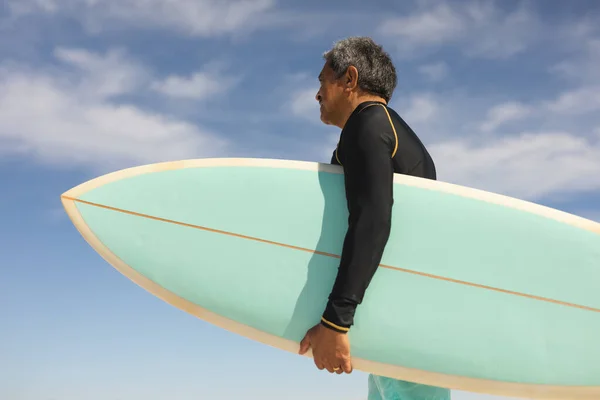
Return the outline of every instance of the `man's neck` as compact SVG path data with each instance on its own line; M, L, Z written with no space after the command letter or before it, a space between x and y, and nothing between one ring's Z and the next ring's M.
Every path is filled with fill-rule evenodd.
M348 109L344 116L344 118L339 127L342 129L346 124L349 118L359 105L365 102L371 101L380 102L384 104L388 104L382 97L370 95L360 95L362 96L357 96L350 100Z

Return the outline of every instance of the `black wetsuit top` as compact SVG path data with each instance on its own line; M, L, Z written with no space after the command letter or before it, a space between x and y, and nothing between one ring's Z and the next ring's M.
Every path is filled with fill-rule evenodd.
M356 307L361 303L366 290L379 264L390 234L393 199L393 174L398 173L436 180L436 172L434 162L425 147L413 131L397 113L382 102L368 101L360 104L353 112L341 132L339 143L333 154L331 163L343 166L344 171L347 205L349 213L348 228L345 238L337 277L321 321L326 326L340 332L347 332L353 323Z

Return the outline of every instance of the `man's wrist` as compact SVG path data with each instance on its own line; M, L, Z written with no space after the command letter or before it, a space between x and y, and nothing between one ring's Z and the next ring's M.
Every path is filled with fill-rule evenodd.
M323 317L322 316L320 323L325 327L329 329L339 333L344 334L348 333L350 327L346 327L338 325L330 321Z
M353 323L354 315L357 303L343 299L330 299L322 315L321 324L332 330L342 333L347 333L350 329Z

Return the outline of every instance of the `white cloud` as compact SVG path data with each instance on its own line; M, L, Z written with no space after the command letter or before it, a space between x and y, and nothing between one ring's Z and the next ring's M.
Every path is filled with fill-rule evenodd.
M446 4L441 4L432 9L418 12L406 17L398 17L387 19L381 24L379 29L382 34L396 36L400 36L415 46L424 45L440 44L457 38L464 34L466 28L461 16L452 8Z
M56 59L74 68L86 78L78 80L77 89L79 96L102 98L133 92L146 83L150 76L149 72L140 64L128 57L124 49L111 49L105 54L96 54L83 49L58 47L54 52Z
M239 80L222 74L215 70L207 69L202 71L198 71L188 76L171 75L161 80L153 82L150 87L151 89L170 97L198 100L204 100L219 96L230 90Z
M557 99L551 102L546 105L550 111L563 114L574 115L583 114L598 111L600 111L600 86L592 86L588 87L583 87L565 92L559 95Z
M482 140L470 139L459 139L440 142L430 147L438 167L439 179L520 198L535 199L560 193L579 193L600 190L600 135L593 138L580 137L564 132L542 132L538 133L524 133L518 136L500 137Z
M422 66L418 69L421 74L431 81L439 81L445 78L448 74L448 65L444 62L438 62L436 63L427 64Z
M418 123L427 121L437 115L439 107L434 97L429 94L419 94L410 97L408 107L405 112L406 117L412 122Z
M65 166L84 165L105 169L128 165L176 159L201 157L216 154L226 149L227 142L218 136L191 123L167 116L146 111L134 105L118 103L111 101L114 96L138 90L148 83L149 73L120 51L110 51L102 55L78 49L60 49L55 53L59 59L75 68L75 70L57 69L42 71L31 70L23 66L5 66L0 71L0 148L3 153L17 153L34 158L42 162Z
M579 26L575 33L570 33L575 38L571 38L567 34L563 35L565 41L570 44L568 48L569 51L568 58L550 67L549 70L557 75L580 84L587 85L593 84L600 85L600 47L600 37L589 32L593 29L584 24L582 28L580 23L573 28L575 29Z
M403 56L412 56L448 44L457 44L461 46L465 55L473 57L494 58L506 58L523 52L528 46L539 38L538 34L541 26L534 14L522 7L505 14L494 2L472 1L458 5L447 2L424 2L420 8L410 15L401 17L390 17L384 20L377 31L383 35L400 39L395 43Z
M465 50L466 55L490 58L504 58L519 54L525 51L529 45L538 40L541 25L534 13L522 8L518 8L504 15L499 9L495 8L495 4L490 2L471 3L466 9L466 13L471 18L466 23L472 25L473 31L469 32L470 40Z
M578 118L596 116L596 123L600 123L600 119L597 118L600 110L600 30L596 24L591 25L586 19L574 24L572 31L564 34L564 41L568 43L568 58L552 66L548 69L557 76L565 79L572 84L571 88L567 89L553 100L544 102L539 106L550 112L560 116L574 117Z
M55 12L57 8L57 3L53 0L8 0L7 4L13 15L20 15L27 14L33 12L37 10L49 13Z
M275 90L275 95L280 97L286 100L281 102L281 109L283 113L311 122L318 124L322 124L320 117L319 105L316 99L316 95L319 88L317 81L317 75L313 76L306 73L297 73L284 76L281 84Z
M523 104L516 102L506 102L493 107L488 112L486 121L482 123L481 128L484 132L489 132L494 130L505 123L518 120L530 115L531 111L529 107Z
M406 122L427 145L448 139L450 137L469 134L468 124L473 122L473 115L484 112L477 109L482 104L474 103L462 94L453 91L446 93L427 92L397 93L389 104Z
M275 4L274 0L101 0L62 0L58 1L48 0L9 0L8 5L15 16L36 13L62 15L75 18L91 32L97 32L109 29L115 24L119 26L143 28L151 27L168 29L194 36L207 37L233 33L255 28L264 22L260 21L265 13L271 10Z
M303 118L306 118L320 123L319 114L319 104L315 97L319 87L308 87L308 88L296 90L297 91L291 93L290 100L287 104L287 106L293 115Z

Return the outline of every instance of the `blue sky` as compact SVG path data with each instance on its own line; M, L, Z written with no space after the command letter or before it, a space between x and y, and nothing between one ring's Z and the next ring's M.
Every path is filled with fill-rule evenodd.
M335 40L351 35L369 35L385 46L396 62L400 81L391 103L427 144L437 164L440 179L533 201L600 221L600 4L596 1L427 1L386 2L331 1L321 5L313 0L301 2L269 0L228 1L190 0L4 0L0 13L0 201L0 321L0 398L10 400L138 400L219 398L224 399L366 399L366 375L335 376L316 370L311 360L266 347L208 325L154 298L109 267L85 244L65 216L58 198L62 192L88 179L124 167L176 159L220 156L265 157L327 162L340 131L320 124L315 96L322 54ZM454 400L491 400L500 398L457 392Z

